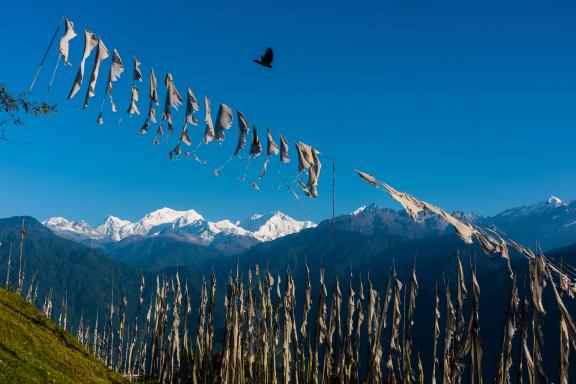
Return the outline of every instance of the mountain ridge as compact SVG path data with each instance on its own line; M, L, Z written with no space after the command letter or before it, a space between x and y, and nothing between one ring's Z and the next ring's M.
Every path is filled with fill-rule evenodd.
M96 227L92 227L84 220L72 221L68 220L63 217L54 217L41 222L48 228L61 237L94 247L102 247L106 244L117 243L130 237L143 237L168 236L199 245L209 246L214 244L214 248L226 250L229 254L231 249L244 250L259 242L269 241L308 228L314 227L316 224L310 221L299 221L279 211L272 212L264 215L256 214L247 219L233 223L229 220L209 221L196 211L192 209L184 211L180 211L165 207L148 213L135 222L124 220L109 214L104 221Z
M91 247L101 248L125 261L126 255L133 254L135 249L151 249L132 244L154 237L170 237L174 241L152 242L157 255L162 254L158 244L173 245L182 253L185 245L175 245L179 241L191 244L189 250L195 254L205 254L212 259L215 251L227 256L240 254L258 244L273 241L282 237L318 227L310 221L298 221L279 211L253 215L247 219L233 222L229 220L208 221L195 210L179 211L168 208L163 208L147 214L135 223L109 215L104 222L95 228L82 221L71 222L59 217L46 220L43 224L60 236ZM497 230L523 244L533 247L538 241L544 250L565 246L576 242L576 202L567 203L551 195L548 199L532 204L510 208L492 216L455 211L454 215L467 223ZM425 211L417 223L404 211L378 207L375 203L358 208L349 214L337 216L334 220L335 227L365 234L397 235L409 239L420 239L431 236L439 236L452 233L453 229L441 217ZM171 248L165 248L164 253L172 253ZM86 233L88 238L82 238L82 233ZM180 256L174 259L185 261ZM330 219L320 223L331 223ZM175 255L167 255L168 260Z

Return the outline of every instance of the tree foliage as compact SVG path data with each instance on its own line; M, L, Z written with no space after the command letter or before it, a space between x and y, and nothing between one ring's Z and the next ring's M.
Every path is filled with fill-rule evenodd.
M31 100L28 94L24 93L17 94L9 90L4 83L0 83L0 128L0 139L12 143L12 142L6 134L6 126L11 125L23 125L22 114L37 116L49 116L56 112L57 108L56 104L50 104L45 101L39 101Z

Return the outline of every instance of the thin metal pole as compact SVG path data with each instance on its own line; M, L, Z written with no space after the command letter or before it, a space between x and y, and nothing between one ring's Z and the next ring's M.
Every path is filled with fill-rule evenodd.
M332 238L334 241L335 227L335 159L332 159Z

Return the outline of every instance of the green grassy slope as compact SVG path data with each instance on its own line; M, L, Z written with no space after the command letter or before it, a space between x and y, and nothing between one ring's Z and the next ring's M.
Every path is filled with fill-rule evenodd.
M23 300L14 293L0 288L0 383L94 383L128 383L117 374L107 369L95 358L86 352L83 346L71 335L61 329L45 317L34 307Z

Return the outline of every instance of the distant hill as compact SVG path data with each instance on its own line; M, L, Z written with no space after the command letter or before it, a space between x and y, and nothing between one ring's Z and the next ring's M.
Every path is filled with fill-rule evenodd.
M0 251L0 285L4 287L10 243L12 243L13 252L12 257L11 286L16 287L20 231L23 220L26 233L24 244L25 266L25 277L24 288L27 292L33 274L37 271L38 295L36 304L41 306L47 291L53 287L53 304L55 316L60 313L60 302L67 292L70 318L69 324L75 325L82 312L90 318L94 318L98 307L102 312L110 301L113 276L115 283L116 299L123 286L129 292L136 292L139 279L139 271L128 266L113 260L99 251L59 237L32 217L15 217L0 220L0 233L4 233Z
M33 306L27 303L15 293L0 288L0 382L13 384L52 383L66 384L89 383L128 383L121 376L103 366L101 362L87 352L83 346L70 334L62 330L44 316Z
M106 253L113 259L139 269L140 268L148 272L156 272L170 267L187 266L193 266L197 268L207 265L215 258L221 257L222 253L215 249L180 240L169 236L157 236L135 240L128 238L119 242L108 245Z

